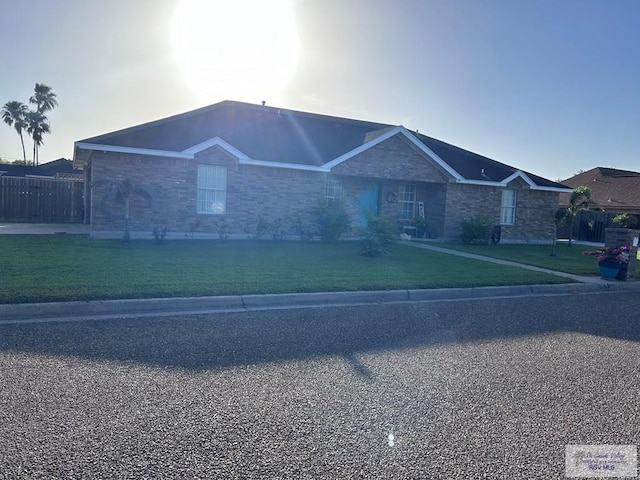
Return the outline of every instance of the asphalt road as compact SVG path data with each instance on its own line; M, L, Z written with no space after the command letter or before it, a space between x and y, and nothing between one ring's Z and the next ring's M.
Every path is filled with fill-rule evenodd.
M0 325L0 479L185 478L400 478L564 478L565 444L638 444L640 437L640 292L611 293L297 309L101 321Z

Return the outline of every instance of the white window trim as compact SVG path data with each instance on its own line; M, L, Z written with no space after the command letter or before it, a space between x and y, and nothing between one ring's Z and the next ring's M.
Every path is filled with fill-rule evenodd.
M212 215L222 215L226 214L227 173L227 166L204 164L198 164L197 181L196 210L197 214ZM221 169L224 180L224 184L221 186L200 186L201 180L201 168L205 168L207 167ZM210 196L213 201L212 205L214 204L218 205L217 208L213 207L210 209L203 208L203 205L212 201L202 199L203 192L213 193Z
M341 199L343 195L343 187L341 179L329 177L327 180L325 191L325 197L329 199Z
M415 184L401 184L399 190L398 202L399 204L399 220L412 220L415 216L415 209L416 203L417 189ZM408 188L412 188L412 195L413 199L410 201L405 200L403 194ZM404 213L409 214L409 210L411 211L409 216L405 217ZM406 205L411 205L411 207L403 208Z
M506 189L502 191L502 197L500 215L500 225L514 225L516 221L517 195L517 191L512 189ZM512 198L506 198L507 192L512 192ZM510 200L510 204L505 203Z

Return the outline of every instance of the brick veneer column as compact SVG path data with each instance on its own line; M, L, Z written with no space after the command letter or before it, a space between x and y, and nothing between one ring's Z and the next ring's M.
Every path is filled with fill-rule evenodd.
M626 271L623 280L632 281L636 279L638 245L633 246L634 238L640 238L640 230L627 229L621 228L607 228L605 231L605 247L613 248L625 245L628 245L630 249L630 260L626 267Z

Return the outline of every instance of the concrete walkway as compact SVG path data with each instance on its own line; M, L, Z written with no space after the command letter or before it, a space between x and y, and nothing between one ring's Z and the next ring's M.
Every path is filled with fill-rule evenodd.
M577 283L552 285L526 285L499 287L455 288L428 290L409 290L350 292L323 292L307 294L237 295L218 297L136 299L25 304L0 304L0 324L13 323L134 317L154 317L181 314L197 314L223 312L299 308L317 308L329 306L362 305L386 303L449 301L541 295L591 294L626 291L640 292L640 282L627 282L603 279L596 276L581 276L445 248L417 241L407 241L402 244L446 254L536 271L571 279ZM20 224L0 223L0 234L89 234L89 226L78 224Z
M60 234L89 235L90 229L89 225L73 223L54 224L42 223L4 223L0 222L0 235L5 234L33 235Z
M596 276L581 276L563 272L523 264L506 260L499 259L445 248L421 242L411 241L404 241L398 243L437 252L478 260L484 261L497 264L516 267L549 274L571 279L577 282L586 283L591 283L605 285L613 283L625 283L614 280L606 280Z

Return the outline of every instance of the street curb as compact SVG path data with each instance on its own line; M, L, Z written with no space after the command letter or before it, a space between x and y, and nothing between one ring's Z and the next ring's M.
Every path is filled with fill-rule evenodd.
M415 289L384 291L298 293L292 294L258 295L240 295L211 297L134 299L24 304L0 304L0 324L43 321L155 316L293 308L413 302L450 301L512 297L620 292L625 291L640 292L640 282L603 282L549 285L531 285L496 287L459 288L424 290Z

